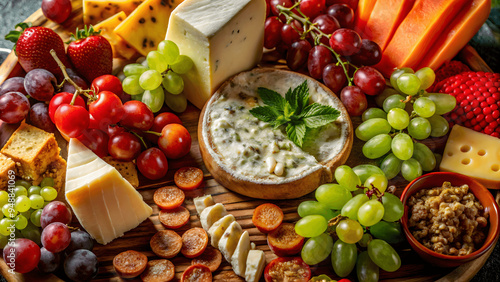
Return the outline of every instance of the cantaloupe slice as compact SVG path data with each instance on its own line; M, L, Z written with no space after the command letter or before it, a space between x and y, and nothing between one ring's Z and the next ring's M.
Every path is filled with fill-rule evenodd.
M464 7L459 13L459 14L444 31L437 41L433 45L424 58L420 63L418 68L420 68L428 66L435 70L440 67L443 63L448 61L457 55L457 54L477 32L488 17L491 9L491 0L473 0L468 3L466 3Z
M359 33L361 37L365 38L365 27L368 20L372 12L374 6L377 1L378 0L359 0L357 8L355 14L354 30ZM385 0L380 1L384 3Z
M385 0L383 1L377 1L366 24L365 31L366 38L375 42L380 46L381 50L384 50L396 30L413 6L415 1L416 0Z
M416 0L413 7L397 29L388 45L383 52L381 61L375 66L384 76L389 77L394 68L407 67L416 68L436 40L446 27L463 7L465 3L471 0Z

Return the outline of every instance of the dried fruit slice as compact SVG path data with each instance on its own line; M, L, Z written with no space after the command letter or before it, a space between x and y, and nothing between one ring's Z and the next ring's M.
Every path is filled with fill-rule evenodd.
M170 258L174 257L181 251L182 245L182 238L175 232L171 230L161 230L156 233L150 240L150 245L153 252L160 257L165 258Z
M185 196L184 192L178 188L173 186L162 187L157 189L154 194L153 198L156 205L157 205L162 209L173 209L178 207L184 202Z
M182 247L181 252L185 257L189 258L193 258L198 256L202 254L205 250L208 244L208 236L205 230L199 227L195 227L188 230L182 235Z
M185 190L193 190L199 187L203 180L203 172L201 169L194 167L183 167L176 171L174 175L174 182L180 189Z
M175 229L179 228L186 224L189 221L190 215L189 211L184 207L183 206L179 206L179 207L169 210L160 210L159 215L159 219L160 221L166 228Z
M133 278L138 276L146 269L147 263L147 259L146 255L136 251L131 250L120 253L114 257L113 262L113 266L115 270L118 275L124 278Z
M279 227L283 220L284 216L283 211L277 206L270 203L266 203L261 205L256 208L253 214L252 220L253 224L257 227L259 231L263 233L267 233L271 232Z
M222 255L220 251L210 246L208 246L203 253L199 256L192 260L192 265L201 264L207 266L210 270L212 272L216 271L220 265L222 261Z
M282 223L276 230L269 234L268 233L267 241L270 248L276 255L280 257L291 256L296 254L300 252L304 243L304 238L296 233L295 230L294 224L290 223Z
M310 280L311 276L311 271L309 266L299 257L287 258L280 257L271 261L266 267L264 271L264 277L266 282L275 281L289 281L306 282Z
M182 275L181 282L211 282L212 280L212 274L210 270L207 266L200 264L195 264L197 265L192 265L190 266L184 271Z
M170 281L174 278L175 272L175 267L173 263L168 260L164 259L154 260L148 262L146 269L142 274L140 279L144 282L166 282Z

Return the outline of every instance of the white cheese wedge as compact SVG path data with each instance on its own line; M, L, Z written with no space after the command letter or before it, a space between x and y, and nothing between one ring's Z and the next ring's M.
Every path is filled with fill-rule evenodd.
M245 275L245 280L248 282L255 282L259 281L265 266L265 255L263 251L261 250L250 250L247 257Z
M266 0L185 0L171 13L167 31L166 38L175 42L179 47L181 54L189 56L193 60L194 66L187 74L183 75L184 81L184 92L188 100L201 109L208 99L222 83L230 77L242 71L250 69L260 61L263 49L264 25L266 13Z
M204 195L206 196L202 196L194 198L193 201L198 215L200 215L205 208L209 206L215 205L215 203L211 195Z
M247 257L249 252L251 248L250 241L250 239L248 231L244 231L240 238L237 246L231 258L231 264L234 272L238 275L244 277L245 275Z
M241 236L243 232L241 226L237 221L232 222L224 233L219 241L218 247L222 254L228 262L231 262L231 258L235 250Z
M76 139L70 139L69 145L66 177L65 196L74 213L85 230L100 244L106 244L137 226L152 214L152 208L145 203L142 197L133 186L123 178L116 169L101 159Z
M225 208L220 202L216 204L208 207L203 210L200 215L200 221L203 229L207 231L209 230L209 229L213 224L215 222L227 214L227 212Z
M211 245L216 248L218 248L219 242L219 241L224 233L230 225L231 223L235 221L234 215L228 214L217 221L209 228L208 233L210 235L211 239Z

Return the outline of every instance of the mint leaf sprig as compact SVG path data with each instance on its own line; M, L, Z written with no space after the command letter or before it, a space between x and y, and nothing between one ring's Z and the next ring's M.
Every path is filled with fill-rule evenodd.
M307 79L294 89L289 89L284 97L275 91L261 87L256 90L266 106L261 106L251 109L250 113L255 117L270 124L275 128L282 126L286 126L286 131L288 138L298 146L302 147L304 138L308 130L326 125L336 120L340 114L338 110L330 106L318 104L318 103L309 104L309 89L307 85Z

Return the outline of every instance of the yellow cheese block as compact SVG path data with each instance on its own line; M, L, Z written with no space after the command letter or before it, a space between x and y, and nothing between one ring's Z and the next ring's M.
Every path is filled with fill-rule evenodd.
M125 20L121 24L115 28L114 32L143 55L146 56L149 51L156 50L158 43L164 40L171 12L184 0L146 0Z
M440 171L450 171L466 175L474 178L483 184L488 188L493 189L500 189L500 139L457 125L455 125L452 130L448 139L440 166Z
M113 16L101 22L94 26L94 30L100 30L101 32L100 34L107 39L110 43L112 47L113 51L113 57L123 57L127 59L130 59L137 53L136 50L129 45L120 37L115 34L114 30L119 24L125 20L127 16L125 12L121 11Z
M83 0L83 16L84 24L87 25L91 24L93 25L98 23L112 16L121 11L125 12L126 15L128 15L141 4L144 0Z

